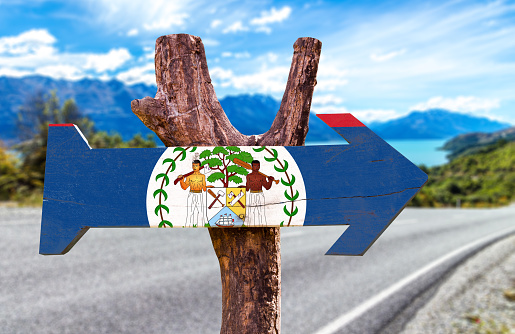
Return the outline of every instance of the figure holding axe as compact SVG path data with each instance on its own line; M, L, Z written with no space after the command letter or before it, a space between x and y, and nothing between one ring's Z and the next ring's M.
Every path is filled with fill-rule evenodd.
M257 160L253 160L251 166L252 172L246 176L246 190L248 194L247 213L245 220L245 224L248 226L265 226L267 225L264 206L265 204L265 200L263 192L263 187L268 191L271 187L273 181L279 182L271 176L267 176L259 171L260 167L260 162ZM246 163L236 158L233 162L243 167L249 169L250 166Z
M199 160L193 160L192 165L193 171L184 175L180 175L174 182L175 185L180 181L181 188L186 190L189 186L190 190L187 201L187 219L186 226L196 227L204 225L207 221L205 210L204 197L202 192L207 190L205 175L200 173L200 171L203 167Z

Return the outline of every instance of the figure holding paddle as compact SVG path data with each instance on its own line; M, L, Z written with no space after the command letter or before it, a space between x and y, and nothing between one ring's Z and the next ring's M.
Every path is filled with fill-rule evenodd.
M265 200L263 192L263 186L266 190L270 189L275 178L271 176L266 177L263 173L259 172L260 167L260 163L257 159L252 162L252 172L246 176L246 190L248 193L248 204L247 206L248 210L245 222L247 226L265 226L267 225L264 207L265 203Z

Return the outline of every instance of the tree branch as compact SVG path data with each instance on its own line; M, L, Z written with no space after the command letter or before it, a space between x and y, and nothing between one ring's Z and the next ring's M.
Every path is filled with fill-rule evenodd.
M318 40L313 38L298 38L294 45L294 52L288 80L279 110L270 129L258 140L257 145L296 146L300 146L304 145L306 136L308 131L308 123L313 91L317 82L316 77L321 50L322 43Z
M269 131L260 135L247 136L242 134L231 125L216 96L209 73L203 45L199 37L183 34L163 36L157 39L155 60L157 91L155 98L148 97L132 101L131 108L144 124L156 133L166 146L202 145L227 146L254 146L269 145L290 146L303 145L307 134L310 108L321 49L321 42L312 38L298 38L294 45L294 52L288 80L279 110Z
M183 34L163 36L157 39L155 60L157 89L156 96L132 101L131 108L144 124L156 133L166 146L256 146L269 145L288 146L303 145L307 134L310 108L321 49L321 42L312 38L300 38L295 42L291 68L280 108L269 131L260 135L247 136L240 133L231 125L216 96L209 74L203 45L199 37ZM251 228L208 228L220 266L223 292L221 333L280 333L281 270L280 249L280 227Z

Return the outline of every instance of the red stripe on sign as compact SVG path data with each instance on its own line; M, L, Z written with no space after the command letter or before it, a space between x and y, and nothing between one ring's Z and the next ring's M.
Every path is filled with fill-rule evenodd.
M74 126L74 124L68 123L66 124L49 124L50 127L57 126Z
M351 114L349 113L343 113L339 114L317 114L318 117L328 125L331 127L364 127L366 126L362 123Z

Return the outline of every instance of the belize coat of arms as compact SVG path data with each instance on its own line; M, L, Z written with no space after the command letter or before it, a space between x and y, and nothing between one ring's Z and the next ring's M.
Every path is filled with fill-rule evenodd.
M302 225L306 210L305 201L298 201L299 197L305 199L305 187L299 168L287 150L282 147L257 147L218 146L217 147L192 147L167 149L156 164L150 179L147 192L147 213L151 227L217 227L284 226Z

